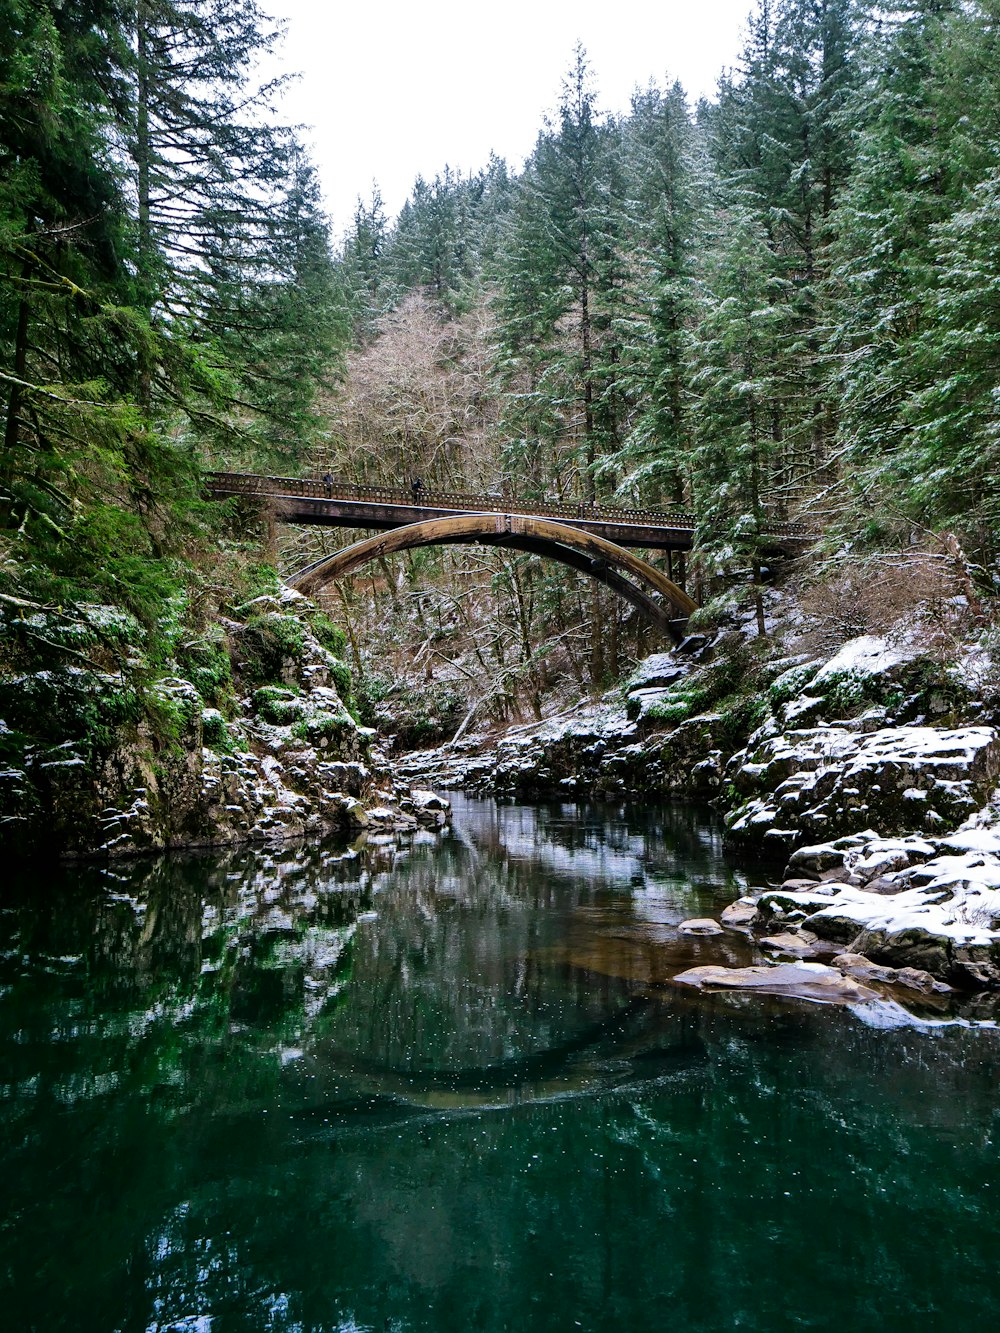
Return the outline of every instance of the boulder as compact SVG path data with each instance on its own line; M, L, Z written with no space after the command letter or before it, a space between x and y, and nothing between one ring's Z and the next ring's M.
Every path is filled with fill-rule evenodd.
M859 953L847 952L832 958L832 965L840 969L843 973L863 982L878 982L916 991L923 994L947 994L953 989L926 971L909 967L898 969L877 963Z
M825 849L841 835L870 834L873 824L887 835L916 829L936 833L955 826L979 808L1000 777L1000 735L993 727L973 726L948 729L923 726L884 728L868 733L846 724L789 731L760 738L730 761L725 776L746 799L726 817L730 841L757 848L816 845L818 833ZM823 873L815 856L789 866L794 875Z
M410 798L417 813L427 813L431 814L446 813L450 810L450 801L431 790L414 788L410 794Z
M733 930L748 931L757 911L757 905L755 900L747 898L743 898L727 906L720 915L720 922L723 927Z
M693 918L681 922L677 928L679 932L692 935L711 936L723 934L723 927L713 919L705 918Z
M799 923L822 939L849 946L849 951L896 970L912 968L952 985L975 989L1000 987L1000 856L969 852L955 855L942 854L880 877L879 892L846 881L816 884L807 889L769 891L761 896L753 925L766 928L776 921ZM856 853L861 861L877 861L877 854L862 846ZM924 855L926 844L914 850Z
M843 973L863 982L893 982L898 974L896 969L876 963L863 955L851 952L845 952L833 957L831 964Z

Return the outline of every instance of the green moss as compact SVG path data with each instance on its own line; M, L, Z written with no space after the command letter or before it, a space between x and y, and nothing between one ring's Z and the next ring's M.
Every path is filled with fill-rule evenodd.
M737 748L743 744L748 736L765 721L769 714L768 701L763 695L735 694L717 704L717 710L719 714L718 741L724 748Z
M327 714L302 720L293 724L292 733L296 738L318 747L325 748L324 741L328 745L331 741L340 740L349 732L354 732L354 723L346 712L342 714Z
M818 670L817 662L797 665L781 673L769 686L767 696L772 709L776 711L785 704L800 696Z
M250 616L239 637L239 669L245 681L263 684L280 682L289 667L294 668L301 664L304 651L304 630L302 624L293 617L275 612Z
M324 612L315 611L310 618L310 627L322 647L335 656L340 657L346 645L346 637L344 633Z
M265 686L256 690L252 696L252 705L257 715L270 724L278 726L287 726L302 720L305 711L303 703L297 692L286 687Z
M676 724L681 723L698 711L700 692L696 691L685 693L679 692L654 703L646 711L646 718Z

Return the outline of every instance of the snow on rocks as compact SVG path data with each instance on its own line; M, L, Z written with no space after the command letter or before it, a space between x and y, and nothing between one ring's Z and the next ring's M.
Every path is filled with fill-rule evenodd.
M783 886L760 895L752 928L769 931L775 924L807 931L823 940L846 946L848 952L897 970L916 969L949 984L968 989L1000 988L1000 829L965 828L946 838L934 840L916 836L887 838L864 834L799 849L789 861Z
M826 685L845 675L868 676L881 675L894 667L913 660L920 655L921 650L916 642L904 643L890 640L885 637L865 635L846 641L835 655L826 662L812 679L810 688L814 689L818 685Z
M811 836L850 833L876 825L886 834L915 828L941 831L973 813L1000 777L1000 736L992 727L972 726L948 729L919 726L884 728L869 734L847 725L817 727L762 737L731 760L726 774L745 801L728 818L729 833L734 842L785 852Z
M626 692L631 693L637 690L654 687L663 688L674 684L688 674L690 669L686 663L679 662L672 652L650 654L638 663L626 686Z

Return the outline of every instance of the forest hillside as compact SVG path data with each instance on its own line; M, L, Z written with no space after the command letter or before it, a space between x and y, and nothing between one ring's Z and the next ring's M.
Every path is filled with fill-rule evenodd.
M256 4L225 0L0 0L0 825L8 842L29 851L54 827L51 849L123 849L326 826L390 796L394 773L368 728L393 736L398 750L447 739L472 723L498 727L542 717L621 681L656 643L631 609L586 579L509 551L431 547L378 563L308 607L282 591L281 578L351 538L338 530L276 528L252 505L206 501L202 478L213 468L441 489L690 510L697 532L685 575L703 634L742 614L759 658L774 636L773 581L822 638L881 633L939 607L936 636L993 648L1000 506L1000 4L995 0L912 0L888 7L859 0L759 0L739 65L696 107L677 82L637 89L626 114L606 114L585 50L575 49L529 160L418 180L398 218L388 217L377 192L359 204L346 236L331 237L315 175L295 131L277 116L279 86L255 76L280 35ZM816 537L809 555L775 568L766 551L768 523L801 520ZM208 772L217 795L210 818L184 784L203 790ZM319 762L360 767L328 774L315 786Z

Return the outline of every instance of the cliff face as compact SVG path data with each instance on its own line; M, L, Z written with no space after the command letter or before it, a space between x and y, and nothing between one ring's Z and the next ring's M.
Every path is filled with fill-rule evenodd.
M211 660L196 662L188 675L160 673L147 681L141 694L125 680L135 677L135 661L127 674L75 666L0 677L0 742L4 761L0 777L0 826L4 848L18 854L123 856L173 847L270 840L376 827L403 828L440 816L424 798L396 788L372 730L359 726L348 707L350 676L344 663L322 641L329 626L304 598L288 591L256 599L241 609L241 618L221 621ZM124 664L130 647L119 644Z

